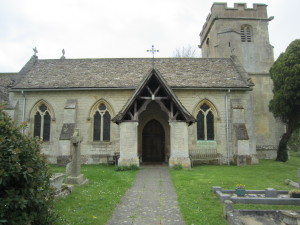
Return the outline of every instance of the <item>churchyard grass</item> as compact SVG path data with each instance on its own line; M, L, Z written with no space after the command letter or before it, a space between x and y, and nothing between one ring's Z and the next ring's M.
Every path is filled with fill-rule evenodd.
M73 193L66 197L57 199L55 205L55 209L59 216L57 225L72 225L76 224L85 225L97 225L106 224L113 212L115 208L121 200L125 193L131 186L138 171L126 171L118 172L114 171L115 167L114 166L98 165L83 165L81 168L81 172L86 176L89 181L89 185L80 186L76 186ZM50 169L52 173L65 172L65 168L51 165Z
M223 205L212 191L212 186L220 186L224 189L234 189L237 184L245 184L247 189L263 190L270 187L279 190L288 190L292 188L283 183L285 179L290 179L297 182L297 170L300 166L300 157L292 157L289 161L285 163L272 160L260 160L259 165L244 166L236 167L238 166L216 165L195 166L191 169L177 170L171 170L172 179L178 196L178 200L181 212L187 225L202 225L227 224L223 217ZM289 209L300 210L300 206L280 206L258 205L244 205L240 204L234 206L235 208L246 209Z

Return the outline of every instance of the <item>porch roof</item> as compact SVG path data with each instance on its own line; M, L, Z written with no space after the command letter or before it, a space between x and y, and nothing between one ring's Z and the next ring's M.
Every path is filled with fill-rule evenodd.
M160 73L157 69L152 69L148 74L142 81L132 96L128 101L123 107L121 111L111 120L118 124L122 122L127 120L131 121L138 120L139 114L145 110L148 104L152 101L156 101L160 106L162 110L166 112L169 117L169 120L172 121L172 120L176 121L180 120L190 124L194 123L196 121L194 117L186 110L170 87L169 87L164 79Z

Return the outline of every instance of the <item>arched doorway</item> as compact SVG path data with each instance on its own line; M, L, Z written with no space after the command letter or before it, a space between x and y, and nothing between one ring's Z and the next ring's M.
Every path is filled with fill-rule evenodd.
M164 129L160 123L156 120L153 119L148 122L145 126L142 133L142 158L143 162L164 162L165 156L165 134Z

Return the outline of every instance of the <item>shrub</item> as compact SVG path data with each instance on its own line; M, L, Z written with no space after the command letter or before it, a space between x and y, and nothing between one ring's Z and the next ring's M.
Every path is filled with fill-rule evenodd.
M182 170L183 168L181 164L175 164L173 167L174 170Z
M126 170L126 166L116 166L115 169L115 171L125 171Z
M288 193L291 198L300 198L300 189L293 189L288 192Z
M132 164L129 166L129 170L139 170L139 168L136 164Z
M53 190L50 186L50 176L44 156L40 152L40 147L37 140L26 135L22 135L20 131L24 126L17 127L8 115L3 110L4 106L0 105L0 224L10 225L29 224L35 225L40 224L55 224L55 216L52 210L53 206Z
M139 168L137 165L133 164L129 165L131 166L116 166L115 171L123 171L134 170L138 170Z

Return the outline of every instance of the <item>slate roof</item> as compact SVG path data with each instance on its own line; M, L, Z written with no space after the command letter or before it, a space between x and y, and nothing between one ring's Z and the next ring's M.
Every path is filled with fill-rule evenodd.
M19 75L16 73L0 73L0 102L6 102L8 101L8 97L9 87L10 87L14 84L15 84L18 79L19 79Z
M20 72L23 71L24 77L20 82L13 87L13 89L58 89L81 88L129 88L136 89L145 76L147 76L153 67L151 58L116 58L94 59L38 59L34 60L33 57ZM251 85L248 74L243 71L242 67L236 64L233 59L209 58L155 58L155 67L166 81L171 88L249 88Z

